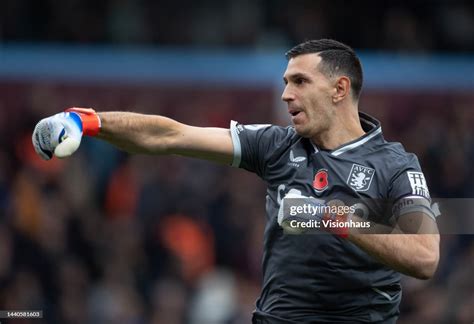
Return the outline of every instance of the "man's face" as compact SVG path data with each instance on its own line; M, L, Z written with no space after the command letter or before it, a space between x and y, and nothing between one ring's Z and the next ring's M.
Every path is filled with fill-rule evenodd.
M282 100L288 104L288 111L291 115L291 119L297 133L301 136L311 138L328 129L330 124L332 113L332 97L336 91L333 82L327 77L319 71L318 66L321 61L320 55L314 53L297 56L289 60L288 65L283 77L284 81L286 85L282 95Z

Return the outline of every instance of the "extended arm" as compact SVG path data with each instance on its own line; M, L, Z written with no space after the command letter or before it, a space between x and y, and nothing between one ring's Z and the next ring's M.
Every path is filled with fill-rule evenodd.
M164 154L174 154L210 160L218 163L231 164L233 157L233 145L229 129L205 127L195 127L183 124L169 118L155 115L149 115L127 112L108 112L96 113L93 109L81 108L72 108L67 111L42 120L38 123L33 134L33 142L36 152L45 160L52 158L53 154L61 158L69 156L75 152L79 146L83 135L95 136L131 153Z
M128 112L104 112L98 114L102 123L101 129L97 137L106 141L130 153L167 154L174 154L205 159L226 164L231 164L233 153L233 148L232 141L229 129L205 127L195 127L183 124L169 118L153 115L146 115Z

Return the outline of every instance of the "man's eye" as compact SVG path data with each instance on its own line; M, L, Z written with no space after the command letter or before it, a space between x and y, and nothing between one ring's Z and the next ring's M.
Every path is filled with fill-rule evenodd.
M306 80L302 78L299 78L295 80L295 83L298 84L302 84L306 82Z

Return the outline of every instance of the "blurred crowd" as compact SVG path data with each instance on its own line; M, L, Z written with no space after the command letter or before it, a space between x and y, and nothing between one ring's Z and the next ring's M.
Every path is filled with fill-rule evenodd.
M231 118L243 123L289 123L276 109L274 88L183 86L157 85L125 86L16 82L0 81L0 310L28 309L43 310L44 320L16 320L12 323L77 323L232 324L249 323L260 290L265 191L264 183L248 172L196 160L174 157L130 156L102 142L86 138L73 158L44 162L37 157L31 145L31 133L37 121L70 105L160 114L194 125L228 127ZM467 53L474 50L474 1L425 0L405 1L280 0L162 1L140 0L71 0L63 1L3 0L0 5L0 42L54 42L74 44L150 45L215 47L260 49L287 48L306 39L332 37L362 49L420 52L442 51ZM408 150L417 154L429 183L432 197L451 198L472 198L474 194L474 128L474 95L467 92L373 91L363 93L360 108L382 121L385 138L402 142ZM399 323L471 323L474 319L474 235L442 235L440 266L434 278L427 282L403 277L404 292Z
M263 229L266 218L264 212L265 186L257 177L244 171L186 158L127 155L100 141L86 138L77 154L66 160L42 161L36 156L30 143L32 129L38 120L72 104L107 110L115 109L164 114L190 124L227 127L230 118L245 123L285 123L275 111L272 88L184 88L14 83L2 82L0 86L0 259L0 309L39 309L44 311L44 320L18 320L13 323L76 323L233 324L248 323L260 288ZM386 139L403 142L408 150L418 154L431 187L432 197L473 197L474 114L471 108L474 96L468 93L450 93L368 92L363 95L360 108L381 119ZM471 323L474 318L474 279L474 240L472 236L443 235L440 267L434 279L427 281L404 278L404 294L400 323Z
M64 42L84 44L98 43L143 45L241 46L259 48L280 47L287 48L306 39L326 37L334 38L350 44L356 48L383 50L423 51L474 51L474 2L444 0L388 1L299 0L295 1L273 0L243 0L163 1L141 0L69 0L65 1L3 0L0 6L0 41L29 41Z

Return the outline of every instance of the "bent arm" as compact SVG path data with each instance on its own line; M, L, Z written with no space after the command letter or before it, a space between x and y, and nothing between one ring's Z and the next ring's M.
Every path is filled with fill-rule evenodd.
M429 231L425 228L422 233L436 233L434 234L404 234L400 229L396 229L390 234L364 234L350 233L348 239L353 243L382 263L401 273L420 279L428 279L433 276L437 268L439 261L439 250L440 238L435 221L430 219L426 219L425 224L430 227Z
M434 275L439 261L439 235L435 234L360 234L354 236L350 235L350 240L369 254L384 264L401 273L420 279L429 279Z
M206 127L195 127L183 124L166 117L154 115L147 115L129 112L100 112L101 128L97 137L110 143L125 151L132 153L161 154L173 154L204 159L225 164L231 164L233 156L233 145L229 129Z

